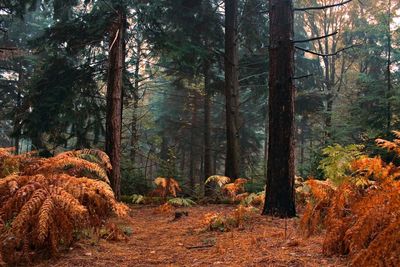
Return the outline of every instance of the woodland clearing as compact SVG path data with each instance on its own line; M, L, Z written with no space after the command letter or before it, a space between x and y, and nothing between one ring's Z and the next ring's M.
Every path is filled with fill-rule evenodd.
M233 211L236 206L226 205L210 205L184 208L183 210L188 211L188 216L184 216L178 220L174 220L173 213L160 213L157 207L145 206L135 206L131 208L129 220L119 220L114 222L122 229L127 227L132 229L132 233L126 240L114 241L109 241L102 239L97 242L89 239L84 239L74 244L68 253L63 253L56 258L42 262L35 266L196 266L346 266L346 258L332 256L328 258L322 254L321 247L324 235L318 235L305 238L298 230L298 219L279 219L260 215L256 212L245 222L243 226L228 232L207 231L204 218L207 214L214 212L225 214Z

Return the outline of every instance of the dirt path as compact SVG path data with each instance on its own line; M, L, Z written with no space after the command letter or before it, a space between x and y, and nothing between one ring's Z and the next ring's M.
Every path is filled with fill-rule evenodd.
M344 259L324 257L321 253L321 238L316 238L305 239L296 235L296 220L287 220L286 240L285 236L285 221L256 215L251 220L245 228L223 233L204 231L204 215L211 212L218 212L225 213L229 212L234 208L220 205L218 206L198 207L188 208L189 215L173 222L171 214L157 213L155 208L146 207L134 208L131 213L132 218L130 227L134 231L127 241L114 242L102 240L97 244L79 243L68 253L61 255L58 259L43 262L38 266L336 266L346 266Z

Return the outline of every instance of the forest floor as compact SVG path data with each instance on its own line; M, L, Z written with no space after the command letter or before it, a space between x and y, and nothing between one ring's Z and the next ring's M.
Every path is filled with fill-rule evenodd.
M68 253L62 254L56 259L41 262L38 266L297 266L347 266L346 258L326 257L321 252L323 237L319 236L306 238L297 230L298 219L279 219L262 216L256 213L241 227L228 232L207 231L204 221L206 214L217 212L223 214L231 213L235 207L227 205L208 205L181 209L188 211L188 215L174 221L174 213L160 213L157 208L148 206L132 207L131 218L123 227L129 227L132 231L131 235L124 241L107 241L103 239L96 242L85 240L79 241Z

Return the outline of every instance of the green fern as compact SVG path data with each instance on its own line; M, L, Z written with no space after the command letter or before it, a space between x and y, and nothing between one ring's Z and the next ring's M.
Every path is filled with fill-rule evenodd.
M139 194L133 194L131 197L132 201L130 201L134 204L144 204L144 200L145 200L144 196Z
M168 200L168 203L174 206L183 207L190 207L197 204L196 203L196 202L188 198L173 198Z
M363 155L362 151L365 147L362 145L358 145L352 144L344 147L338 144L334 144L336 145L326 147L322 151L325 158L321 160L318 169L322 170L324 174L325 178L331 180L336 185L340 185L344 180L346 178L351 166L351 162L359 158Z

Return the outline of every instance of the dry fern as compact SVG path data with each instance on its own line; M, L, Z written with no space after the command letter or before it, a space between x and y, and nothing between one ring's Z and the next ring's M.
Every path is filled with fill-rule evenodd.
M76 151L63 153L55 157L46 159L38 158L33 154L13 155L10 149L0 149L0 161L5 162L10 158L19 163L19 172L14 172L0 180L0 233L2 244L12 240L13 246L0 246L0 250L4 259L11 265L22 258L4 255L11 252L6 247L15 249L12 253L22 253L16 251L22 249L23 255L29 255L28 250L50 251L55 254L61 246L68 246L73 240L73 231L80 229L84 226L100 226L103 219L113 214L120 216L126 216L128 208L116 201L114 195L107 178L108 158L103 152L91 150ZM91 162L84 159L87 155L92 155L98 158L98 162ZM84 177L85 174L92 174L90 178Z
M164 198L168 196L169 195L175 197L177 196L177 192L181 192L182 191L180 187L178 182L175 179L171 178L157 177L154 181L157 187L154 191L152 195L155 196L163 197Z
M230 183L231 179L229 177L218 175L214 175L209 177L208 177L206 181L205 180L205 184L211 183L212 182L216 183L219 187L221 187L226 184Z
M300 225L302 232L309 236L318 231L324 224L324 219L331 204L333 194L335 189L333 185L328 182L311 179L305 182L305 186L308 186L310 193L310 197L302 217L300 221Z
M101 165L101 167L107 171L111 171L112 167L110 160L107 154L104 152L100 150L90 149L82 149L84 150L80 150L70 151L64 152L57 155L58 158L67 157L75 157L84 159L93 163L95 163Z
M254 213L254 208L250 207L246 207L240 204L234 211L229 214L224 215L219 213L209 213L204 215L203 222L207 230L211 231L215 231L226 232L233 230L235 228L240 228L244 227L246 221L248 221Z
M353 179L348 179L349 183L344 183L331 194L327 195L318 191L315 195L325 203L324 215L309 213L318 206L310 201L301 222L302 227L313 220L322 220L322 225L327 229L323 245L323 252L328 255L337 254L350 255L352 266L400 266L400 194L399 167L391 163L387 163L378 157L372 158L362 157L352 163ZM392 142L378 139L376 144L399 155L400 138L396 139ZM367 181L368 183L357 184L357 179ZM400 137L400 132L394 132L397 138Z
M238 193L243 192L245 191L244 186L244 185L247 181L247 179L242 178L238 178L232 183L225 184L222 188L222 193L229 197L230 199L234 200L236 197Z
M73 176L80 177L88 177L100 180L109 183L109 181L106 170L99 165L80 158L70 157L55 157L49 159L45 162L43 164L38 170L37 168L37 173L67 173Z

